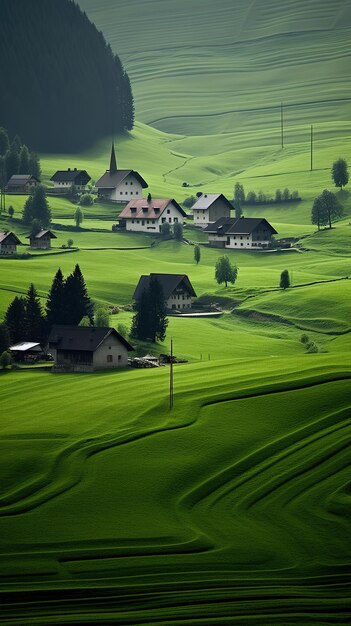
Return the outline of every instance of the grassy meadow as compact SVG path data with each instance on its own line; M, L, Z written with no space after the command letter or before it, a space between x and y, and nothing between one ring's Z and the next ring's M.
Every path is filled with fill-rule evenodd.
M152 272L187 273L200 300L223 308L221 318L170 318L165 342L138 347L156 354L169 351L172 337L175 354L187 362L174 366L174 409L168 407L169 369L105 371L93 374L53 374L48 367L0 371L2 418L0 425L0 623L6 625L100 624L199 625L321 626L351 623L349 512L350 500L349 463L351 367L351 196L348 187L337 194L345 213L332 229L317 231L310 221L312 201L324 188L332 189L330 166L339 156L351 160L351 110L348 96L351 16L347 2L257 1L204 1L78 0L119 54L131 77L138 119L132 132L115 139L118 167L140 171L154 197L172 197L180 202L198 192L223 192L231 199L238 180L246 190L274 196L276 188L299 190L302 202L243 207L245 217L266 216L281 237L294 237L295 249L278 252L225 251L240 270L235 285L219 286L214 279L214 265L223 251L206 247L206 236L192 227L191 215L183 232L187 240L201 244L201 262L195 265L192 244L154 240L151 235L111 232L121 207L103 202L84 209L82 228L74 227L75 204L64 198L49 198L55 238L51 252L34 252L26 245L19 247L20 258L0 259L0 320L14 296L24 294L33 281L44 304L57 267L67 276L78 262L94 303L120 307L109 324L130 326L132 296L140 275ZM57 169L82 168L96 181L109 165L110 137L80 154L41 154L43 180L46 184ZM0 215L0 229L13 229L25 245L28 229L20 222L25 196L8 196L5 201L16 210L12 222L6 212ZM300 339L303 332L318 346L318 353L308 354ZM292 288L279 290L280 273L288 268ZM280 143L280 101L284 102L284 149ZM310 171L310 126L314 124L314 168Z

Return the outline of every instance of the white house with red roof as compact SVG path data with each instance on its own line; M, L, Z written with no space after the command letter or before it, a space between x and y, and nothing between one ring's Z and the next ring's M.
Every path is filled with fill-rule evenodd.
M161 233L161 228L163 223L168 222L171 227L176 223L182 223L186 214L180 205L173 199L154 199L150 197L146 199L131 200L128 204L122 211L118 217L120 225L128 231L134 231L150 233Z

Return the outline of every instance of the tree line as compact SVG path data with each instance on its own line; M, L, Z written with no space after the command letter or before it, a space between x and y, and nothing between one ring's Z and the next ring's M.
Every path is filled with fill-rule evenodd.
M4 189L8 181L12 175L21 174L29 174L35 176L39 181L41 173L40 161L38 155L29 149L26 144L23 143L17 133L11 141L8 132L5 128L0 127L0 189Z
M114 53L102 34L81 10L77 3L67 0L36 0L30 3L19 0L0 0L0 65L1 69L0 118L11 134L18 132L25 142L36 150L46 152L68 152L83 149L102 137L132 129L134 121L134 102L129 78L118 56Z

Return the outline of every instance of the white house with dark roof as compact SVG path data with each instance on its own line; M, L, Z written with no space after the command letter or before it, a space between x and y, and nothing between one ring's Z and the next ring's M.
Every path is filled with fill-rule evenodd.
M12 256L17 254L17 245L21 245L21 241L18 238L13 232L5 231L0 231L0 256Z
M131 231L153 233L159 233L163 223L167 222L172 226L176 223L182 223L186 214L180 205L173 199L148 199L131 200L118 216L118 219L121 227L125 227L126 230Z
M36 187L40 182L40 180L34 176L29 174L15 174L17 175L12 175L7 183L6 188L7 193L29 194L35 186Z
M237 218L221 218L214 223L206 227L204 231L208 233L209 240L209 244L214 247L243 250L248 249L256 250L266 248L270 246L272 242L272 235L278 233L265 218L247 218L243 217Z
M54 185L52 190L56 193L67 193L71 192L73 186L76 188L77 192L85 192L87 183L92 179L89 175L86 170L79 170L76 168L69 168L66 170L57 170L50 180L53 181Z
M132 199L136 199L141 198L143 189L149 186L138 172L128 169L122 170L117 167L114 145L112 143L110 163L110 169L106 171L96 183L95 186L99 198L106 199L117 202L128 202Z
M149 275L142 275L135 290L133 297L134 300L139 300L144 290L148 289L151 276L159 281L162 288L166 306L169 310L178 310L191 308L193 298L196 297L196 293L187 275L181 274L152 273Z
M54 325L51 330L48 341L50 350L55 362L54 371L79 372L90 372L102 369L113 369L128 366L128 352L134 349L125 338L112 328L106 327L91 327L60 325Z
M192 207L194 223L195 226L199 226L203 228L215 222L220 218L230 218L230 213L233 208L232 204L229 201L223 194L213 194L203 193L198 199Z
M50 230L46 229L47 230L41 230L35 235L30 235L26 238L30 240L30 247L38 249L47 249L51 248L51 239L57 239L56 235Z

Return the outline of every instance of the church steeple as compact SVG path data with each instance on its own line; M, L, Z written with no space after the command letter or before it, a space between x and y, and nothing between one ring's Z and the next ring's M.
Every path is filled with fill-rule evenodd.
M117 171L117 165L115 153L114 142L112 142L111 152L110 163L110 167L109 171L111 174Z

